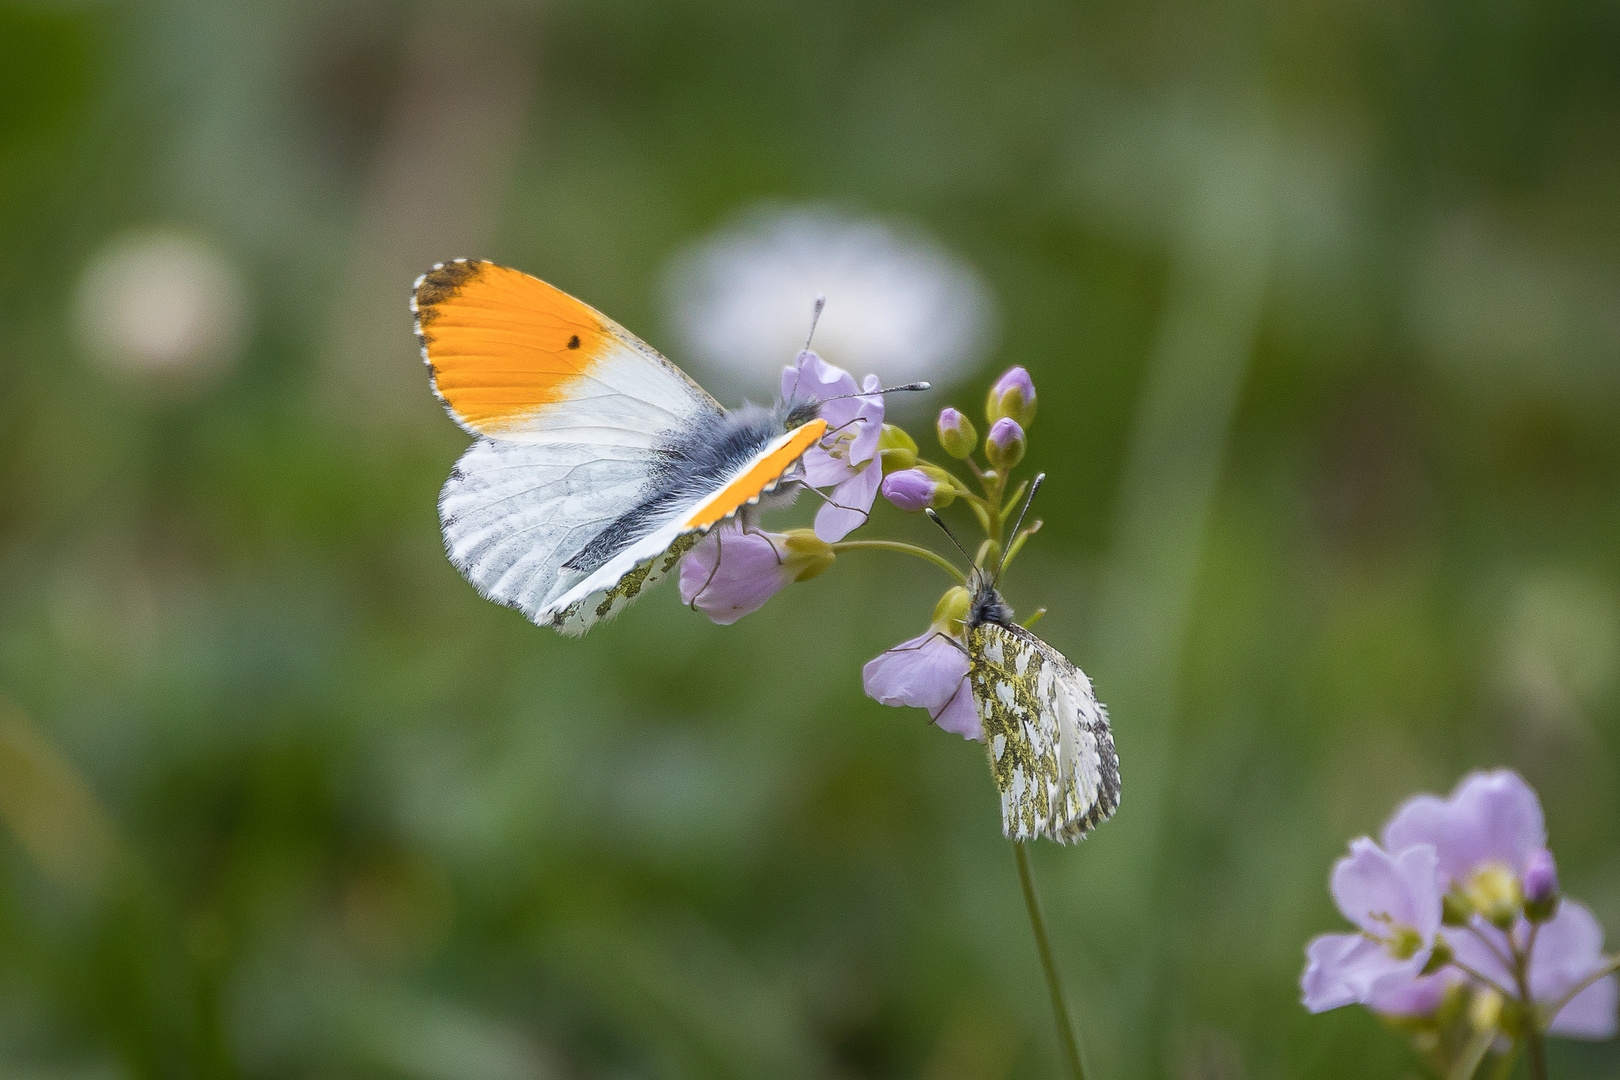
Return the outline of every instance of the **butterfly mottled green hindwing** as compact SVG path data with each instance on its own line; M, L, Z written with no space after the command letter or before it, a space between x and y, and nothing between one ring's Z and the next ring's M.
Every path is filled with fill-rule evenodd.
M966 627L970 685L983 725L992 772L1000 792L1004 834L1018 841L1044 836L1064 844L1077 840L1114 813L1121 797L1118 761L1105 707L1097 701L1087 676L1055 649L1015 622L988 574L976 570L971 611Z

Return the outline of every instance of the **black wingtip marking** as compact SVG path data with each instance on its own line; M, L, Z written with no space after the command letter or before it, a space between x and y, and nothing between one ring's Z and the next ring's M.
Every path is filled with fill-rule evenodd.
M458 260L439 264L419 279L413 298L420 326L425 326L432 320L434 307L455 295L465 284L478 276L485 264L480 261Z

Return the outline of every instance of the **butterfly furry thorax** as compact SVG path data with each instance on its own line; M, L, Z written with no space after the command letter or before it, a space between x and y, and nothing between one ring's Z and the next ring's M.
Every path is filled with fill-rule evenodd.
M1080 839L1117 810L1120 794L1118 762L1105 707L1097 701L1087 676L1055 649L1016 622L988 572L976 568L970 581L970 609L964 626L969 660L969 682L982 723L992 772L1000 791L1004 834L1018 840L1044 836L1065 844Z

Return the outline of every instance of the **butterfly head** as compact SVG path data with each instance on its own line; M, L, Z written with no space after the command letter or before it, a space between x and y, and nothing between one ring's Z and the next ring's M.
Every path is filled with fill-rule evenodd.
M969 613L966 625L970 627L991 623L1006 626L1013 622L1013 609L1007 604L996 586L995 570L976 566L970 573L968 585L970 596Z
M819 416L822 402L818 399L795 396L778 402L774 410L785 430L795 430Z

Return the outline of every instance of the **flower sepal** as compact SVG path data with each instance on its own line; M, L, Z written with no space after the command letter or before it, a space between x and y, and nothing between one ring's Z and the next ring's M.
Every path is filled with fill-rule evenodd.
M895 425L884 423L882 427L878 443L878 450L883 472L887 474L915 467L918 460L918 446L914 439L903 429Z
M782 564L795 583L805 582L823 573L833 565L836 555L831 545L819 538L812 528L793 528L783 533L781 543L784 553Z
M945 592L937 603L932 616L931 628L959 641L964 636L964 625L970 613L971 596L963 586L954 586Z

